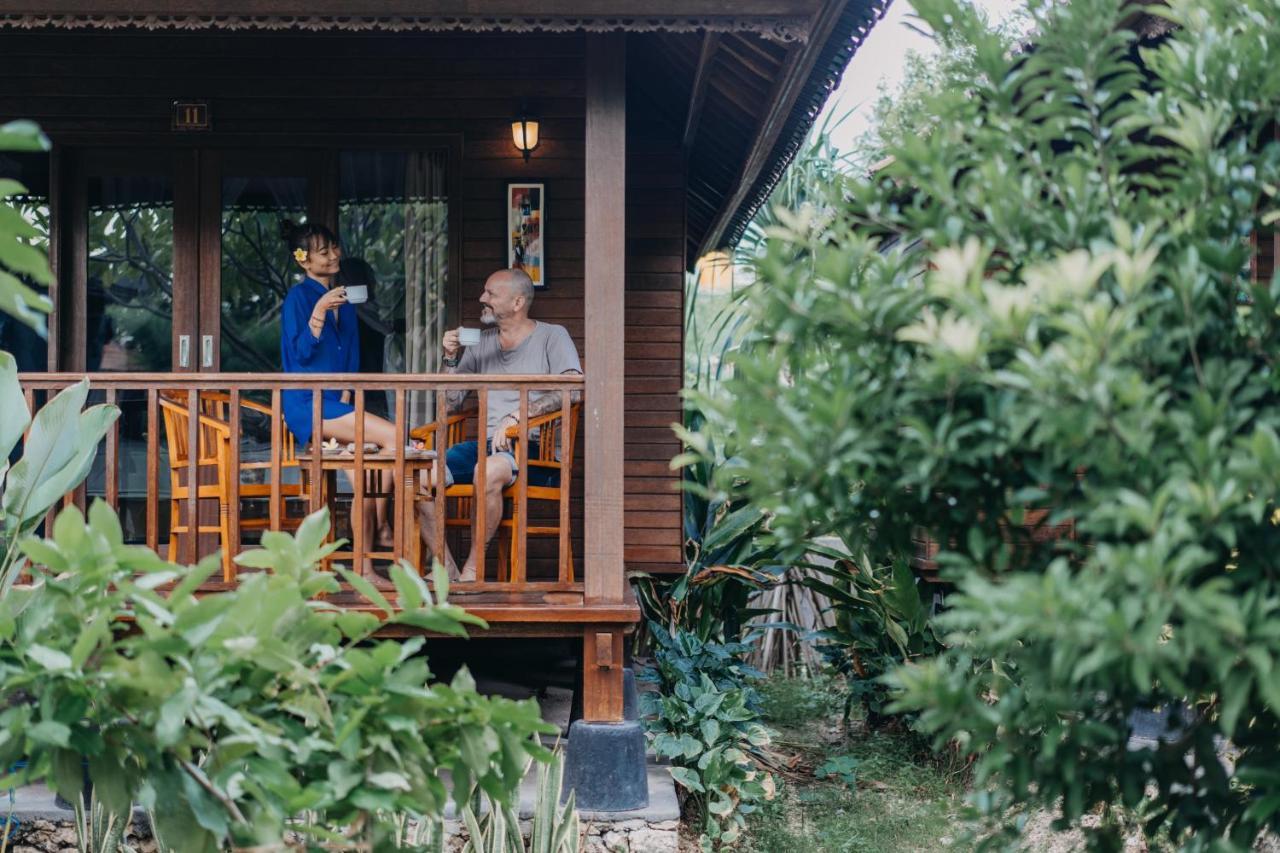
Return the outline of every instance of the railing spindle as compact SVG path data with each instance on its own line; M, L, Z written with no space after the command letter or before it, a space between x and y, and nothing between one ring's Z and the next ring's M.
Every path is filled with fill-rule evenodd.
M572 582L574 570L570 536L570 473L572 469L572 462L570 450L573 426L571 412L571 391L561 390L560 446L559 556L558 580L562 583Z
M435 474L435 490L436 499L433 506L435 521L432 546L434 557L440 560L445 552L447 514L446 479L445 475L448 444L448 430L446 422L448 415L448 395L446 389L437 387L434 393L436 404L436 421L434 445L437 455L433 470Z
M399 558L403 556L408 543L407 536L413 525L414 511L412 492L405 494L404 447L407 439L406 392L403 387L397 387L394 393L394 431L396 439L395 458L393 474L394 503L397 513L397 518L393 528L393 545L394 557ZM414 565L415 570L421 571L420 565ZM411 535L417 536L416 531Z
M519 401L518 449L515 458L523 460L517 476L517 522L514 534L518 544L518 558L514 563L511 581L515 583L522 583L526 580L528 559L527 544L528 478L529 469L528 432L529 388L521 385Z
M310 512L318 511L323 505L322 488L320 484L323 475L322 462L324 437L322 433L322 400L323 390L316 388L312 388L312 408L311 461L310 468L313 483Z
M227 417L229 425L229 444L230 492L227 509L227 547L231 553L229 561L224 561L224 581L231 584L236 580L237 570L234 559L241 551L241 393L239 388L233 386L229 393L229 409Z
M187 564L194 565L198 560L199 514L199 490L200 436L201 424L200 420L199 389L191 388L188 392L188 439L187 443L188 463L188 541L185 550Z
M106 433L104 461L105 475L105 500L112 510L119 512L119 488L118 469L120 420L117 418ZM108 405L115 405L118 399L116 388L107 388L105 400Z
M282 530L282 457L284 450L284 442L281 406L281 389L276 388L271 391L270 464L271 487L269 513L269 528L274 531ZM318 488L313 480L312 489Z
M371 546L365 540L364 534L365 494L365 464L364 460L365 412L364 389L355 389L354 412L355 421L354 430L355 452L353 476L353 493L350 517L350 525L353 543L353 571L365 576L365 550Z
M154 551L158 549L159 496L158 491L159 465L159 415L158 388L152 387L147 390L147 404L146 499L146 546ZM177 487L177 482L170 482L171 496L172 490ZM176 535L170 530L170 538Z
M487 529L487 503L485 499L486 489L488 448L487 444L488 390L483 386L476 389L478 404L477 429L477 455L479 462L477 467L473 484L473 512L474 516L473 543L478 540L481 544L474 548L477 556L475 581L482 584L486 582L485 562L486 550L484 540ZM499 567L500 576L503 570Z
M28 413L33 419L36 411L35 404L35 389L31 388L24 389L24 397L26 404ZM30 421L26 430L24 430L23 439L24 444L29 436L30 430Z

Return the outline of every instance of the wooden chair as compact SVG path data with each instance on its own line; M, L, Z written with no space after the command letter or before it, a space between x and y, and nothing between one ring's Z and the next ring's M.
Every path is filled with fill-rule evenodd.
M552 502L558 508L563 493L567 500L572 483L572 468L576 447L576 439L580 417L581 403L571 403L568 448L567 458L556 459L560 444L557 440L563 416L561 410L528 420L528 431L539 429L537 458L526 458L528 448L518 446L519 427L508 428L507 437L516 439L515 454L518 465L524 476L535 467L559 472L559 484L552 486L527 486L527 499ZM516 483L504 489L503 496L512 500L512 512L501 523L501 527L509 530L511 535L509 560L503 580L508 580L516 574L516 568L522 560L517 532L519 507L518 496L519 478ZM561 531L558 512L555 525L530 525L526 527L526 536L559 536ZM567 580L574 581L574 566L572 540L570 536L567 554L560 556L567 564Z
M191 484L182 482L189 472L190 453L189 438L190 417L186 393L161 394L159 398L167 440L170 472L171 498L170 532L167 559L174 561L177 556L177 534L194 534L215 533L219 535L225 581L234 577L230 529L231 478L231 457L230 396L224 393L204 391L199 394L200 412L196 453L198 472L212 470L211 482L197 483L197 501L217 501L218 524L199 525L197 518L181 524L181 505L189 499ZM279 518L283 529L294 530L302 519L289 517L286 511L289 499L304 499L309 496L305 482L280 485ZM282 429L281 471L298 467L292 432ZM240 499L271 499L271 483L240 483ZM271 525L268 518L241 518L240 530L266 530ZM241 462L234 476L239 477L246 471L272 469L272 461ZM241 409L272 416L271 409L255 402L240 400Z
M518 440L513 446L518 465L525 472L535 467L559 471L559 484L554 486L528 486L527 499L559 503L563 489L571 489L573 457L576 451L576 440L582 403L572 403L570 407L570 430L568 459L556 459L560 444L558 440L562 412L558 411L528 420L528 431L539 430L537 457L527 459L527 448L518 447L519 427L508 428L507 436ZM510 532L510 542L499 562L499 581L507 581L514 575L522 557L516 534L519 516L518 487L518 482L504 489L503 498L511 500L512 510L500 523L501 528ZM474 521L473 503L475 495L474 484L453 484L445 490L446 500L455 499L456 512L446 515L446 528L472 528ZM560 536L559 515L555 525L535 525L526 527L526 536ZM574 579L573 551L571 542L568 553L561 557L567 561L569 581ZM450 445L456 442L451 432Z

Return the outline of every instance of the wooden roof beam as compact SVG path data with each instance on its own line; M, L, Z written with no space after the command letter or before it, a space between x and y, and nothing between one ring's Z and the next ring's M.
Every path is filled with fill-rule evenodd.
M826 42L840 19L845 4L841 2L829 2L824 5L810 26L810 37L807 43L789 45L787 60L768 101L769 112L760 122L741 173L741 180L733 195L719 211L700 248L704 252L719 246L736 212L749 196L784 128L795 104L801 94Z
M708 31L704 36L692 86L689 109L687 113L683 136L682 150L686 153L691 150L698 128L709 85L708 80L713 59L721 41L721 34Z

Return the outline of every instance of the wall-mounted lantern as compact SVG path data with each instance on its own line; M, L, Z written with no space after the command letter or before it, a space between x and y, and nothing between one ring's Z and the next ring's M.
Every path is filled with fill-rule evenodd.
M511 124L513 142L515 146L522 154L525 162L528 162L531 152L539 146L539 123L537 119L530 116L527 108L522 105L519 115Z

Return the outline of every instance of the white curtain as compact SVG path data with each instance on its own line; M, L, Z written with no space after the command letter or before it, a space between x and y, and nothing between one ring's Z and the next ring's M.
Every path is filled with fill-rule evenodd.
M408 373L424 374L440 372L441 342L445 330L446 286L448 278L448 207L445 174L445 157L439 152L407 154L404 221L405 318L406 322L404 369ZM420 424L435 419L435 400L432 392L411 392L407 398L409 424Z

